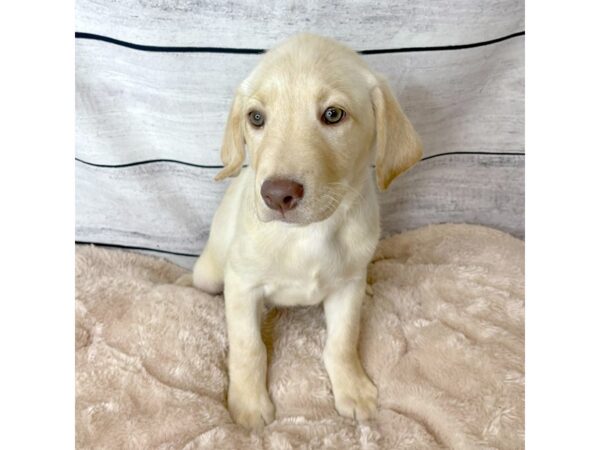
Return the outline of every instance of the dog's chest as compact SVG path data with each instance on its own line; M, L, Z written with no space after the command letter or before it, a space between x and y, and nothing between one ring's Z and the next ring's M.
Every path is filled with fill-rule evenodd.
M328 295L334 290L334 283L324 277L321 270L307 268L307 273L301 276L293 277L285 277L277 279L268 279L264 285L265 298L269 303L282 306L307 305L312 305L320 303Z
M285 252L273 259L274 263L263 274L265 298L269 303L282 306L305 305L311 305L318 304L338 288L343 281L346 267L344 263L343 252L340 252L339 244L320 240L316 238L313 242L298 245L293 248L287 248Z

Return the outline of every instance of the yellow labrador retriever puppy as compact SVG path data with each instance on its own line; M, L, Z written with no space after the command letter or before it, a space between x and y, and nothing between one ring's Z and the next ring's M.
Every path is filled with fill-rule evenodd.
M230 185L214 217L208 242L187 281L202 290L212 293L224 292L229 343L229 377L228 406L234 421L248 428L259 428L273 420L275 411L266 387L267 355L261 336L261 317L264 302L279 306L324 304L327 329L324 363L331 381L337 411L344 416L366 419L375 412L377 390L364 372L357 350L361 305L365 293L367 268L379 238L379 210L370 165L375 162L377 186L383 191L399 175L418 161L422 154L420 141L385 81L371 71L357 53L328 38L304 34L291 38L265 55L259 65L238 88L227 123L221 154L224 168L215 179L237 176ZM247 155L248 167L242 170Z

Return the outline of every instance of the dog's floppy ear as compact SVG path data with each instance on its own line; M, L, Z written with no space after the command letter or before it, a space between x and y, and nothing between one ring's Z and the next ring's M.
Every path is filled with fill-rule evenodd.
M245 158L245 144L243 130L242 101L241 95L237 92L230 110L225 130L223 142L221 149L221 157L224 167L214 178L218 181L230 176L235 176L239 173Z
M385 79L380 76L375 76L376 82L371 92L371 97L374 109L376 122L376 153L375 158L377 185L381 191L386 190L394 179L407 170L422 158L422 147L420 139L413 127L403 112Z

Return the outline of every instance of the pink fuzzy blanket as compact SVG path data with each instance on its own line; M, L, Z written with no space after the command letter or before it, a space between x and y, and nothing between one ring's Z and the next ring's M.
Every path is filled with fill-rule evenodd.
M226 367L227 345L223 299L172 284L185 270L166 261L134 253L86 246L76 250L76 444L79 449L229 449L261 448L274 449L430 449L439 448L472 449L491 448L516 450L524 447L524 242L501 232L473 225L434 225L382 240L369 271L369 292L364 303L359 351L367 372L380 391L376 418L363 424L338 416L321 355L326 334L321 306L289 309L271 309L266 313L263 333L269 355L268 385L277 418L258 435L233 424L226 407L227 372Z

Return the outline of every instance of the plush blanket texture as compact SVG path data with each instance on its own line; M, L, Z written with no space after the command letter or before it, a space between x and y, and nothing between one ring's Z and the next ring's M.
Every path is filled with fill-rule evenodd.
M267 310L263 332L269 355L268 385L276 410L276 419L260 433L250 433L233 423L226 407L227 373L226 367L227 345L223 298L172 284L185 271L172 263L139 254L86 246L76 250L76 444L80 449L236 449L255 448L278 449L389 449L478 448L518 449L524 447L524 243L502 232L473 225L434 225L382 240L369 270L369 287L363 309L360 352L366 371L380 391L376 418L363 424L338 416L321 355L326 334L321 306Z

